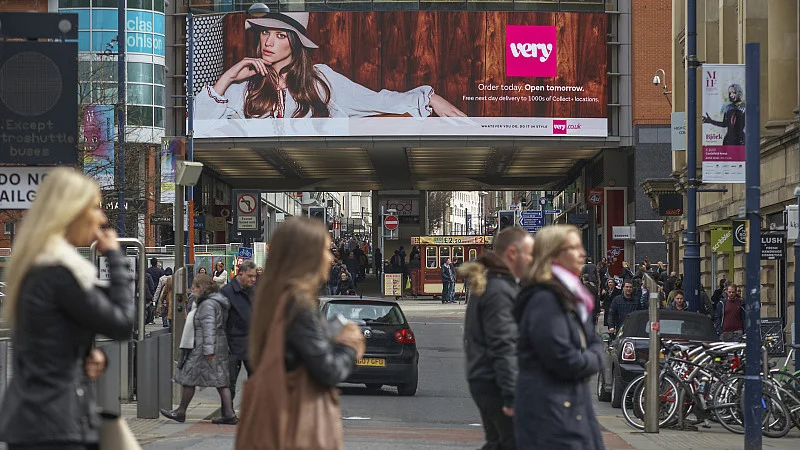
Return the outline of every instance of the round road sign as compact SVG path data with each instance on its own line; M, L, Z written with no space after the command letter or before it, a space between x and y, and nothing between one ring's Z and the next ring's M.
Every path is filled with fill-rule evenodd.
M247 214L251 214L255 210L258 203L256 199L253 195L249 194L242 194L239 198L237 202L237 206L240 212Z
M399 221L397 216L392 215L388 215L384 220L384 224L385 228L391 231L397 229L399 225Z

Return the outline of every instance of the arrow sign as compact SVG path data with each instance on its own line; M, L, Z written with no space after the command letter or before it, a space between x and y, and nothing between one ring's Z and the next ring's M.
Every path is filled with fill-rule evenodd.
M530 227L541 227L545 224L543 218L537 217L522 217L520 220L520 225L525 228Z
M534 218L543 218L543 212L540 210L525 210L520 212L520 216L523 218L527 217Z

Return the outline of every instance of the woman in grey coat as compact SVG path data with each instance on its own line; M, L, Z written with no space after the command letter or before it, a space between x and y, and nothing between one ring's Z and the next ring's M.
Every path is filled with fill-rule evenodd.
M548 449L571 450L602 450L604 446L599 425L594 413L589 379L600 370L603 351L591 322L595 298L581 283L578 277L586 256L578 229L571 225L552 225L537 232L534 250L534 264L530 273L524 280L524 289L518 296L515 315L519 324L518 353L519 372L516 389L515 426L516 448L520 450Z
M196 387L216 387L219 393L222 405L222 417L211 421L216 424L236 424L238 420L233 409L229 381L228 356L229 350L225 330L230 303L226 297L219 293L219 287L207 274L197 274L193 280L192 289L196 304L191 320L194 330L194 341L190 349L181 349L175 381L183 386L180 406L174 410L159 410L163 416L181 423L185 421L186 411L194 395Z

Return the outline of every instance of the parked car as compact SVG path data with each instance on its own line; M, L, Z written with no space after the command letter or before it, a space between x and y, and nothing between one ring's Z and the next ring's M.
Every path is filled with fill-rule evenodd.
M601 338L607 343L605 365L597 377L597 396L599 401L610 401L614 408L620 408L622 394L628 383L644 372L644 363L649 359L649 333L650 327L648 311L635 311L629 315L614 337L602 332ZM677 341L713 342L719 340L712 322L707 316L691 312L659 310L660 334L662 338Z
M366 352L363 358L357 361L355 369L345 383L365 384L369 389L378 390L384 385L396 386L400 396L414 396L418 386L418 371L419 353L417 349L415 337L399 305L393 301L355 297L329 297L324 299L321 308L324 316L329 320L333 320L340 314L347 320L354 322L360 326L366 339Z

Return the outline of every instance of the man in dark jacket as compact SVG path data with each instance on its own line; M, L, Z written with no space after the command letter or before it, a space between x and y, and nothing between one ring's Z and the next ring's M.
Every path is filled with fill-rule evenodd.
M608 325L609 333L615 333L619 327L623 324L626 317L631 313L639 309L640 305L639 298L633 295L633 285L632 281L625 281L623 285L623 293L613 299L610 307Z
M226 325L226 332L230 353L229 359L230 379L230 388L232 397L235 397L236 383L243 364L249 377L252 373L252 368L249 363L248 352L248 342L252 310L252 303L253 287L256 281L256 265L251 261L244 261L239 267L239 271L236 277L228 283L221 289L221 293L230 300L231 304Z
M722 341L738 341L742 336L744 332L745 312L743 299L737 294L737 286L733 283L729 281L726 287L726 298L717 304L714 321L716 330Z
M518 328L513 316L513 306L519 290L518 279L528 271L532 263L533 237L521 227L509 227L500 231L494 241L493 250L487 252L475 263L465 263L458 271L470 284L471 298L465 314L464 342L467 359L467 378L472 396L480 412L487 442L483 448L490 449L506 450L515 448L513 419L515 387L518 370L516 351Z
M452 263L450 258L445 258L442 262L440 273L442 280L442 303L455 303L454 297L450 294L454 291L456 278Z
M150 267L146 271L152 278L154 283L157 285L161 277L165 275L164 270L159 267L158 264L159 263L157 258L153 257L150 261Z

